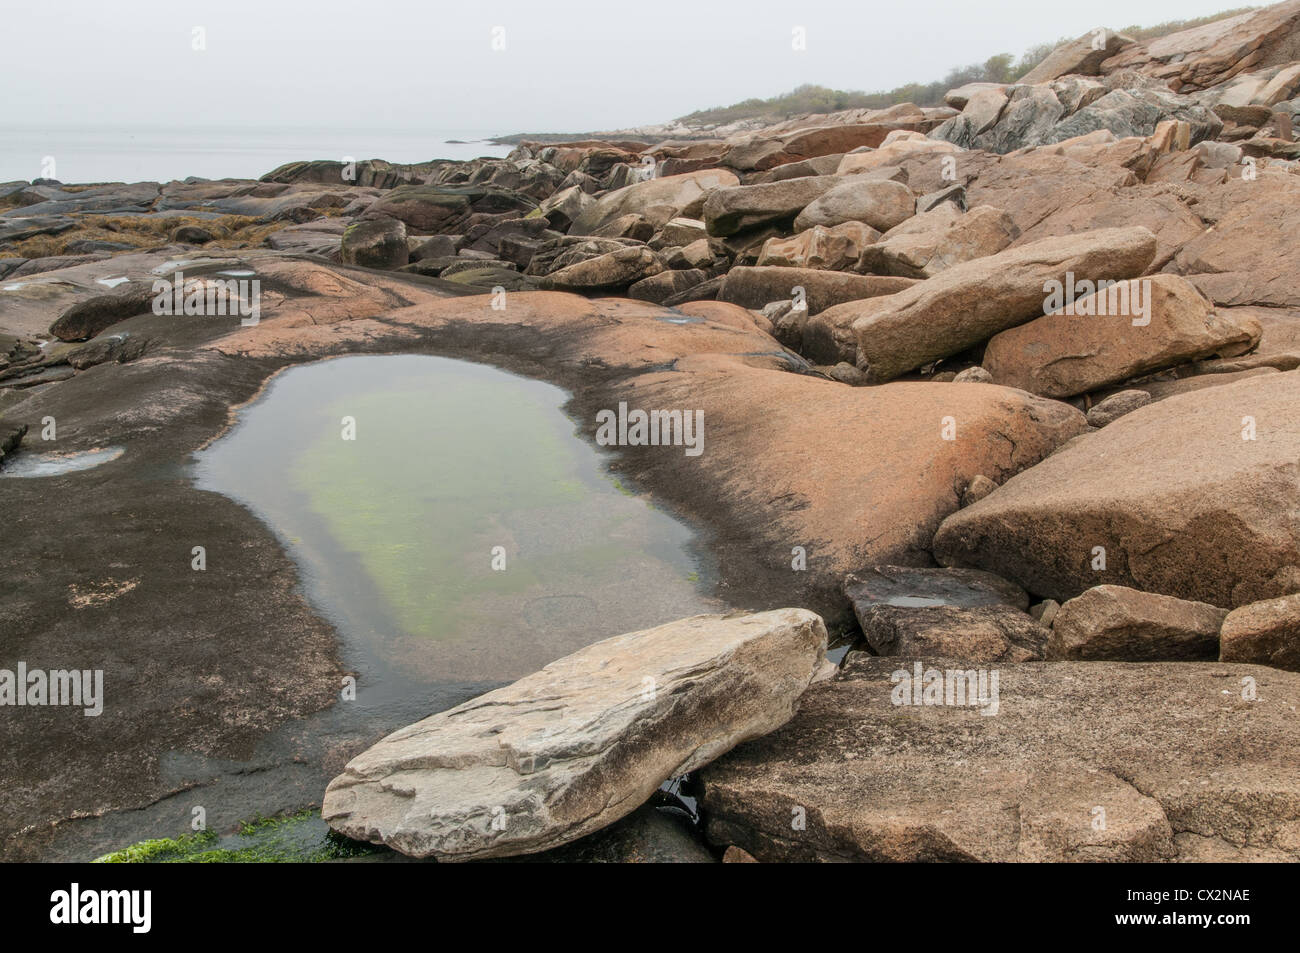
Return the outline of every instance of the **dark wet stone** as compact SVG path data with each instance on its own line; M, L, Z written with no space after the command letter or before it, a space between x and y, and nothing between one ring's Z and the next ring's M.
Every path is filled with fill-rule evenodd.
M125 363L135 359L143 354L148 341L140 336L124 333L101 336L70 352L67 357L68 362L75 370L82 370L89 367L108 362Z
M1024 612L1008 605L989 605L966 608L948 605L915 608L875 604L859 614L859 620L868 642L877 655L910 657L935 655L981 663L1008 663L1041 660L1045 655L1049 631Z
M40 370L33 373L10 377L6 376L0 379L0 387L26 388L66 380L74 376L75 372L72 367L65 364Z
M50 332L61 340L68 341L85 340L96 336L103 330L124 319L150 312L155 295L151 282L140 281L127 283L110 294L100 295L80 301L65 310L50 327Z
M567 845L535 854L502 859L496 862L519 863L717 863L717 858L693 831L688 820L682 812L669 808L658 808L647 805L607 828Z
M970 569L924 568L896 566L880 566L848 574L843 584L843 589L858 613L877 605L914 608L946 605L966 608L995 605L1009 605L1024 611L1028 606L1028 596L1018 586L992 573Z
M350 225L343 234L341 248L342 262L380 269L394 269L408 264L409 252L405 224L393 218L378 218Z
M208 243L216 237L208 230L198 226L187 225L177 228L172 234L172 241L179 243L199 245Z

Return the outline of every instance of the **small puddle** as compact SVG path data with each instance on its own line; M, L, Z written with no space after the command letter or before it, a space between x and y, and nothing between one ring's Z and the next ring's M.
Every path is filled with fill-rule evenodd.
M0 466L0 477L24 478L56 476L97 467L120 457L125 449L121 447L110 447L90 451L66 453L31 453L19 449L5 456Z
M606 458L578 434L562 408L569 396L559 388L481 365L427 356L347 356L290 369L277 376L260 398L240 411L233 429L197 456L197 484L243 502L275 530L299 565L308 597L339 629L347 665L361 670L358 687L372 704L384 699L423 707L431 715L429 685L509 682L600 638L722 608L703 593L712 571L688 527L620 486L606 471ZM355 439L344 439L345 417L355 420Z

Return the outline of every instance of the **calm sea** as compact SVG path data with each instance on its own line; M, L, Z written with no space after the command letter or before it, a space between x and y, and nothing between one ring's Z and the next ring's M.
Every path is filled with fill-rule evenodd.
M481 156L505 156L511 149L485 141L494 131L405 131L345 129L261 129L210 127L184 129L9 126L0 133L0 182L49 177L68 183L166 181L194 176L209 178L257 178L285 162L310 159L383 159L398 163L410 163L442 158L463 160Z

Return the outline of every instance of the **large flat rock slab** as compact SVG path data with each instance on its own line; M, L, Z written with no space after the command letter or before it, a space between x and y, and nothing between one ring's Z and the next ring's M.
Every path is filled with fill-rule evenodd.
M882 383L931 361L950 356L1043 313L1045 282L1066 280L1069 273L1090 279L1120 280L1138 276L1154 258L1157 245L1153 234L1141 226L1122 229L1100 229L1076 235L1048 239L953 266L938 275L893 295L838 306L827 313L825 321L849 323L856 338L859 366L865 368L872 382Z
M1136 70L1164 81L1176 92L1191 92L1221 83L1244 71L1292 61L1300 50L1295 28L1300 21L1300 3L1293 0L1162 36L1146 42L1130 45L1100 65L1101 73L1108 75L1125 70Z
M1099 584L1119 585L1227 608L1300 591L1300 432L1295 425L1295 410L1300 404L1300 374L1291 370L1176 396L1142 407L1063 448L1036 467L1007 481L990 495L947 519L934 537L934 554L941 563L994 570L1035 594L1063 601Z
M326 792L321 814L335 829L353 838L385 843L409 855L459 861L537 852L563 844L602 828L639 807L667 779L696 770L740 742L763 735L786 723L824 654L828 634L819 616L804 610L787 609L755 614L698 616L598 642L512 684L393 733L352 761Z
M892 676L897 669L911 677L918 660L867 657L851 655L840 678L812 686L794 719L777 733L739 747L701 772L710 839L720 845L737 845L763 861L1144 861L1202 859L1209 850L1217 859L1300 860L1300 675L1257 666L1198 663L1031 662L1001 667L995 715L978 706L893 704L905 684ZM940 671L969 666L925 658L919 666Z

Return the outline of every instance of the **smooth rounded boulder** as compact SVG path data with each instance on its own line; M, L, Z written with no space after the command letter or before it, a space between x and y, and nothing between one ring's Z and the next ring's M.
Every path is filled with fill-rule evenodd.
M916 198L907 186L895 181L852 175L848 180L823 194L804 208L795 219L794 227L799 231L818 225L829 227L852 221L862 222L881 232L886 232L913 216L916 209Z

